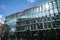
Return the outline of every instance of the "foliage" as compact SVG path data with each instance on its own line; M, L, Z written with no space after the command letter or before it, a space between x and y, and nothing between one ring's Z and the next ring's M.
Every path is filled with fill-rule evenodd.
M51 28L51 30L48 30L47 33L47 39L49 40L53 39L51 40L56 40L56 32L57 34L56 30Z
M30 30L27 30L25 34L27 40L31 40L32 38L32 34Z

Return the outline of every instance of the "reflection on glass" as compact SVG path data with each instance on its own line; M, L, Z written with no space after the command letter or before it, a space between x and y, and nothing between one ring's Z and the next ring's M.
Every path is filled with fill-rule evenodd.
M54 10L54 12L57 16L58 15L58 11L56 7Z
M58 7L60 7L60 0L57 0Z
M60 8L58 8L58 12L60 12Z
M41 5L40 7L40 13L42 10Z
M55 8L57 7L56 2L53 2L54 9Z
M50 9L49 8L49 4L47 2L45 8L46 6L46 10Z
M49 11L46 11L46 16L49 17Z
M43 3L42 7L43 5L43 11L45 11L45 5Z
M37 16L42 17L42 13L38 13L40 14Z
M49 3L49 4L50 9L54 8L53 7L52 3Z
M39 7L36 8L37 14L39 11Z
M45 13L44 11L42 14L42 15L44 18L46 14Z
M54 14L52 8L50 11L50 14Z

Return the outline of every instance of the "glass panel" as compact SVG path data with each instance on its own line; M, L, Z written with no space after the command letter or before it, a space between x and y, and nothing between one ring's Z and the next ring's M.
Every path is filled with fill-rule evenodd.
M50 14L54 14L52 8L50 11Z
M49 3L49 4L50 9L54 8L53 7L52 3Z
M38 24L37 25L38 29L42 29L43 27L42 23Z
M58 6L59 8L60 6L60 2L57 2Z
M58 12L60 12L60 8L58 8Z
M37 16L42 17L42 13L38 13L40 14Z
M58 15L58 11L56 7L54 10L54 12L57 16Z
M60 0L57 0L58 7L60 7Z
M42 14L42 15L44 18L46 14L45 13L44 11Z
M49 11L46 11L47 18L48 16L49 18L50 13L49 15Z
M50 17L47 17L47 21L50 21Z
M57 6L56 2L53 2L53 3L54 8L58 7Z
M33 25L33 29L36 29L36 25Z
M45 11L45 5L43 3L42 7L43 5L43 11Z
M42 10L41 5L40 7L40 13Z
M54 28L56 28L56 23L54 22L52 23Z
M60 2L60 0L57 0L57 2Z
M49 22L47 24L49 29L50 27L51 29L51 23Z
M46 6L46 10L50 9L49 8L49 4L47 2L45 8Z
M44 28L47 28L47 23L44 23Z
M36 8L38 14L39 11L39 7Z

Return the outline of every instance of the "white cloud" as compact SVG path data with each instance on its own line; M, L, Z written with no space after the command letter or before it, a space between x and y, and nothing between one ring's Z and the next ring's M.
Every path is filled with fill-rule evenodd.
M0 8L5 9L6 9L6 6L4 5L0 5Z
M32 3L36 1L37 0L28 0L28 2Z
M0 15L0 19L1 19L3 15Z
M0 15L0 23L4 23L4 18L2 21L3 15Z

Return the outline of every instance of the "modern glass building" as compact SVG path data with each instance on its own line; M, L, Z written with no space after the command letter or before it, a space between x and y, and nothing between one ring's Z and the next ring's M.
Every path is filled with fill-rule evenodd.
M38 5L28 9L24 10L20 12L15 13L6 17L5 24L8 24L10 26L11 30L9 31L16 30L14 29L18 30L15 32L19 32L19 35L21 33L20 37L22 35L23 36L25 31L28 30L35 31L36 32L40 30L45 30L48 29L52 28L56 29L60 29L60 0L49 0L49 1ZM40 32L41 32L42 31L40 31Z

